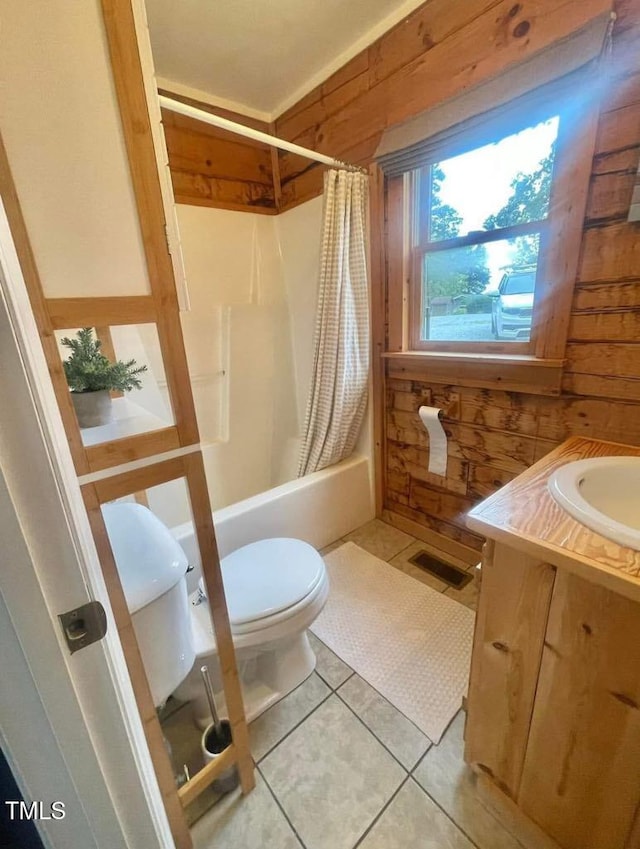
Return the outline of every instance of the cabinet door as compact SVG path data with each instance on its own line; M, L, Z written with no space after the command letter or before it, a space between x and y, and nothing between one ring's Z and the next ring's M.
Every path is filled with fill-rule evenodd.
M564 572L558 574L553 593L533 717L518 802L521 808L565 849L622 849L627 843L640 793L640 604Z
M483 558L481 591L473 650L466 734L465 758L476 770L485 774L503 791L515 799L518 791L530 723L555 572L553 567L501 544L488 545L488 555Z

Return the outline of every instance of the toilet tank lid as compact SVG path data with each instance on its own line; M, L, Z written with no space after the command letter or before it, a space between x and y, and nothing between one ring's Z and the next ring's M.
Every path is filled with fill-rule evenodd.
M284 610L300 601L312 592L325 573L324 562L316 550L309 544L301 540L289 538L268 538L243 546L221 560L221 568L231 626L244 624L261 619ZM202 578L199 585L204 590Z
M176 585L184 576L188 567L186 555L167 527L146 507L136 503L121 502L102 505L102 512L129 610L132 614L151 603Z

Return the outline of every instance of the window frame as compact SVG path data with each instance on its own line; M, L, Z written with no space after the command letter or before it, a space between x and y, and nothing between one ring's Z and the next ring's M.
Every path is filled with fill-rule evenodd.
M532 317L531 341L523 343L497 340L489 342L430 342L426 348L415 348L416 281L419 267L416 262L417 226L414 206L417 168L385 179L385 230L384 241L385 267L386 343L382 352L388 375L398 378L557 396L560 392L573 293L577 279L584 224L599 119L599 97L592 96L583 109L558 133L550 202L553 213L553 224L547 228L540 254L536 287L537 306ZM517 349L524 343L527 351Z
M561 114L552 171L548 213L544 219L492 230L478 231L444 240L432 241L428 234L430 218L422 214L429 190L424 188L431 183L431 166L458 154L458 151L448 153L446 145L411 174L410 202L411 226L412 234L409 327L410 350L419 351L529 355L534 354L541 329L539 292L539 284L546 270L546 256L548 249L549 233L555 226L559 207L556 185L556 179L562 168L558 153L568 149L565 136L569 134L568 123ZM484 244L532 233L540 233L540 241L530 336L529 341L493 340L425 340L421 338L422 310L422 266L427 252L466 246ZM488 144L496 143L509 136L528 128L527 124L514 118L512 125L493 135L492 140L469 146L468 151L476 150ZM549 108L549 119L563 110ZM540 123L539 115L535 120Z

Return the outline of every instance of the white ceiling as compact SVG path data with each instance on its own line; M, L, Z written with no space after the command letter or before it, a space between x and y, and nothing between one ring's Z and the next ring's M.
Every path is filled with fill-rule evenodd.
M161 86L266 119L273 119L425 0L145 0L156 70Z

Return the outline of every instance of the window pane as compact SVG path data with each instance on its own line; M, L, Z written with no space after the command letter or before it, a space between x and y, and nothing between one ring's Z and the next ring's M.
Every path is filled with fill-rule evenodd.
M529 341L530 335L539 249L539 234L481 245L467 246L444 251L426 252L423 258L420 340L461 341L488 341L496 339L510 341Z
M465 235L472 231L485 231L544 219L548 213L550 185L559 118L555 117L537 125L506 137L497 142L433 164L430 170L430 189L426 202L429 206L429 240L434 241Z

